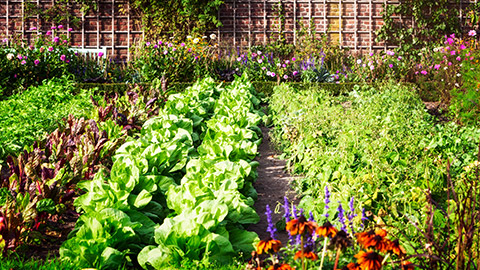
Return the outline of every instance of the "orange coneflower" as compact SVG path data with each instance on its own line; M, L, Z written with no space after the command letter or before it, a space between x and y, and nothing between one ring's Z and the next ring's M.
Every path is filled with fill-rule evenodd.
M303 255L302 252L302 250L300 250L295 253L294 260L296 260L303 257L304 258L309 259L313 261L317 260L318 259L318 255L313 252L311 248L312 247L308 247L303 251Z
M382 265L383 257L379 254L373 251L363 252L365 251L361 251L353 257L357 258L357 262L362 270L377 270L381 269Z
M401 264L402 270L411 270L415 269L414 264L408 261L403 261Z
M402 257L406 254L406 250L401 246L400 247L399 240L397 239L393 241L388 241L388 246L387 250L395 254L400 257Z
M256 246L258 255L259 254L266 253L273 253L278 252L281 247L281 242L278 240L273 239L269 237L265 240L261 240Z
M318 227L316 231L317 235L325 237L333 237L337 234L338 230L329 222L328 221L324 223L323 226Z
M385 230L381 229L379 229L374 233L371 231L360 233L357 234L357 240L360 245L364 248L374 247L376 249L384 253L388 251L389 243L385 238L387 234Z
M286 230L290 232L291 236L292 235L302 234L307 231L311 234L313 233L318 226L314 221L307 221L307 219L302 215L297 219L296 219L289 221L286 225Z
M352 263L354 262L348 264L348 265L343 267L342 270L361 270L360 265L357 263Z
M292 268L290 265L286 264L275 264L271 266L267 269L270 270L295 270L295 268Z

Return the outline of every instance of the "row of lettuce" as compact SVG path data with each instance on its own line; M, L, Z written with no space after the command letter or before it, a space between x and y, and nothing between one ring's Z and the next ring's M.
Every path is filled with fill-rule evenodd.
M257 162L253 161L257 153L257 146L261 140L261 133L257 126L261 120L260 113L255 109L260 101L255 97L252 85L243 78L224 88L210 79L203 80L182 93L171 95L159 115L145 122L138 137L131 137L116 151L110 172L100 170L92 180L78 185L87 192L75 200L75 207L83 212L70 238L61 246L60 253L62 258L80 267L95 267L101 269L113 269L123 266L140 266L147 269L161 269L171 265L178 265L182 260L228 262L240 252L248 253L253 250L257 235L244 229L246 225L258 222L259 218L252 206L257 195L252 185L255 178Z
M337 211L354 198L361 203L356 206L358 211L363 210L367 217L400 239L416 265L431 269L433 263L441 269L446 269L455 264L454 258L468 258L471 262L479 255L463 253L462 250L474 250L478 247L480 231L470 225L478 223L478 188L478 156L480 129L475 126L461 126L453 122L440 122L425 111L425 106L410 87L390 83L376 87L368 86L357 87L347 95L336 96L316 87L299 90L287 85L276 87L270 101L274 127L272 133L273 139L287 155L291 170L304 176L295 184L303 196L299 206L317 217L340 215ZM327 188L331 192L330 207L323 193ZM355 225L363 222L363 214L352 218Z

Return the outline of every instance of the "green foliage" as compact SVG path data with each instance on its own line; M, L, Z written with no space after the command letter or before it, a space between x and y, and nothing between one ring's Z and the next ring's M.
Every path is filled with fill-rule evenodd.
M254 111L259 102L252 94L252 85L241 79L225 89L218 86L209 78L189 88L183 93L170 96L159 116L144 122L140 136L136 139L130 139L117 150L110 173L98 172L92 180L78 184L86 192L75 201L75 205L85 213L80 219L71 238L64 243L60 251L62 257L80 267L112 268L114 262L115 266L137 263L146 269L178 266L184 258L207 265L211 262L226 263L240 251L247 253L253 250L253 242L257 237L255 233L245 231L243 226L258 221L258 216L253 208L253 198L257 195L251 184L256 177L255 168L259 164L253 161L260 141L257 133L260 116ZM115 211L121 218L120 222L109 220L98 214L106 211ZM143 227L137 227L135 223L142 223Z
M382 16L384 23L378 33L377 40L384 41L388 44L400 46L402 51L408 52L414 49L418 49L435 44L436 38L440 36L448 35L454 33L458 34L460 30L459 13L459 9L456 8L458 4L458 0L453 2L448 0L432 1L427 1L407 0L395 5L385 4ZM395 16L400 16L404 19L396 19Z
M346 202L352 196L361 201L366 209L378 214L388 226L394 227L412 237L419 237L418 230L408 221L419 222L424 221L423 210L427 202L422 190L430 187L434 198L442 205L445 205L446 171L446 161L450 160L452 164L452 177L456 177L464 167L474 160L480 134L480 130L472 127L460 127L452 123L444 126L435 124L425 110L423 104L414 93L405 87L390 83L373 88L369 86L358 87L347 96L335 97L325 91L308 89L295 90L285 85L276 88L271 99L271 106L275 128L273 135L277 143L285 152L291 168L294 172L304 174L305 178L296 184L304 196L300 206L319 215L324 214L322 195L325 186L330 186L332 193L332 201Z
M180 1L174 0L161 1L141 0L130 0L130 4L140 16L144 31L147 37L151 39L156 39L163 36L172 36L184 39L188 34L202 35L208 30L221 25L217 15L219 6L224 2L220 0L184 0Z
M42 139L46 134L54 130L61 119L71 114L77 117L85 116L93 107L89 98L90 93L86 92L82 92L76 95L73 94L76 90L72 81L65 77L46 81L40 86L30 88L23 93L12 96L7 100L0 102L0 161L4 160L7 155L12 155L18 152L28 145L31 145L34 141Z
M475 55L472 61L464 61L459 72L461 72L463 81L462 88L454 88L450 93L451 97L450 101L449 112L457 122L468 125L478 125L480 114L480 83L479 79L480 71L478 67L478 60L479 56Z

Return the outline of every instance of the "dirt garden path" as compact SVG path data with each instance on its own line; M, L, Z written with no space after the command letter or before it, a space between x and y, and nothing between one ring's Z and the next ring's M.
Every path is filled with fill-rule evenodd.
M286 161L277 159L278 152L276 152L271 142L269 135L269 129L265 127L261 127L263 135L263 140L258 149L259 153L256 159L260 164L257 169L258 177L254 186L258 193L258 198L254 206L260 217L259 223L249 226L249 230L254 231L259 235L260 239L266 239L269 235L267 228L266 205L269 205L273 213L272 218L274 223L280 220L283 216L283 210L284 196L287 196L290 202L297 202L296 194L290 186L290 184L294 178L285 171ZM277 231L277 238L286 244L288 237L286 232ZM279 211L275 211L276 207Z

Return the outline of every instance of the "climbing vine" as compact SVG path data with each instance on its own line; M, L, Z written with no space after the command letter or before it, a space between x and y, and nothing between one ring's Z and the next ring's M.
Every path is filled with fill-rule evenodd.
M142 25L147 38L156 38L160 36L172 36L182 38L188 35L202 35L208 30L221 25L217 15L219 7L224 2L221 0L164 0L160 1L152 0L130 0L131 7L141 20Z
M404 50L423 48L427 44L437 40L441 36L446 34L459 33L460 29L459 15L459 11L456 5L459 0L452 1L450 0L427 0L423 1L413 0L405 0L396 5L384 5L384 10L383 15L384 24L381 29L377 32L377 41L384 41L390 45L398 45ZM401 19L393 18L400 15Z
M50 7L46 8L40 6L35 2L25 2L25 15L23 19L26 20L30 17L38 15L45 23L60 24L64 24L68 23L75 27L80 23L80 19L76 15L74 12L74 8L79 8L81 12L86 13L90 10L97 10L98 5L96 0L81 0L77 1L67 0L56 0L54 4Z

